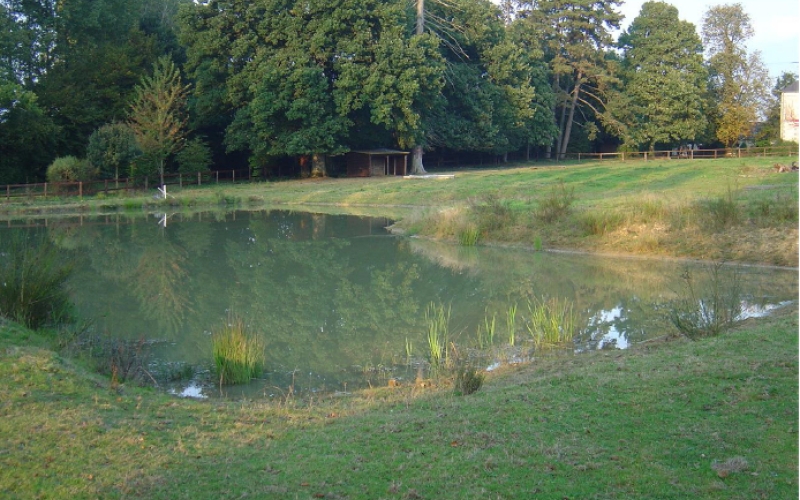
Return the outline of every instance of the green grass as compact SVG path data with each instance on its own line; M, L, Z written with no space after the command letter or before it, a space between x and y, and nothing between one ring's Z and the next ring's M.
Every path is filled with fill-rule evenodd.
M459 398L444 380L434 389L406 386L304 400L205 402L177 399L152 391L122 387L112 390L108 381L89 374L49 350L15 344L20 328L0 327L0 494L4 498L137 498L160 499L269 498L419 498L464 499L539 497L543 498L738 499L798 497L798 325L796 308L779 316L747 323L726 334L693 342L681 340L647 344L633 350L537 358L537 362L488 373L479 393Z
M264 365L264 341L258 334L250 332L243 319L236 317L231 317L223 326L212 333L212 353L214 362L216 377L220 385L244 384L261 375Z

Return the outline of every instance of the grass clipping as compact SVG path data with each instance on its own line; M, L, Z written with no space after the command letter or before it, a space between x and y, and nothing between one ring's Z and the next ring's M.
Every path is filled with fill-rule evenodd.
M264 350L265 346L262 337L250 331L244 321L237 317L231 317L224 327L212 333L212 344L214 364L220 385L231 385L248 383L251 379L259 376L263 371L265 360Z

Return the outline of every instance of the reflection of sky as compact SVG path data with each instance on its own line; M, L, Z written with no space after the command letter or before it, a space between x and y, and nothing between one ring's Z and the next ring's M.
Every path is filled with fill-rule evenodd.
M601 349L612 346L618 349L626 349L629 345L629 343L626 332L618 330L616 323L624 319L624 309L619 305L609 310L601 310L596 312L594 316L590 318L588 325L589 329L594 331L591 334L591 338L597 342L596 349ZM603 335L599 339L596 337Z

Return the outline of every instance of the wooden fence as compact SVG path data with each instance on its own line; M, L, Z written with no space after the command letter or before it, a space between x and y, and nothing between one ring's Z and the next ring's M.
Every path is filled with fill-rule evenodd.
M119 191L126 191L147 190L151 187L155 187L159 183L150 181L147 177L137 178L112 179L78 182L70 182L23 184L11 184L0 187L0 196L7 200L12 198L61 197L92 195L99 193L109 193ZM247 170L212 171L194 174L170 174L164 176L164 181L167 186L197 186L224 183L248 182L252 180L251 171Z
M724 149L687 149L663 151L641 152L590 153L567 153L563 159L568 160L615 160L619 161L636 160L693 159L745 158L750 157L789 156L798 155L797 148L790 146L777 146L771 147L730 148Z

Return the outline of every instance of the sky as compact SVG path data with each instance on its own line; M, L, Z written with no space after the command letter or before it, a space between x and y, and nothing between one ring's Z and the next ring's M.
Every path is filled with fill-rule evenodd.
M800 2L796 0L737 0L748 15L755 33L748 43L749 52L757 50L761 52L761 58L774 80L784 72L799 73L798 66L800 47ZM695 25L699 35L702 24L702 18L708 8L716 5L737 3L736 0L727 1L689 0L664 0L677 7L679 18ZM620 7L620 11L625 17L622 28L626 29L640 11L645 0L628 0Z

